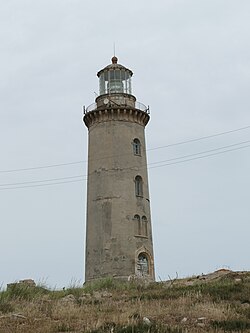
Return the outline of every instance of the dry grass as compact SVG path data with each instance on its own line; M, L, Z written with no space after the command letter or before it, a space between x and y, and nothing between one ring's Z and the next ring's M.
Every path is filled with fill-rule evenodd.
M160 333L217 332L250 332L250 273L235 273L231 273L206 281L197 278L158 283L143 286L135 283L121 283L108 279L83 288L73 288L63 291L51 291L37 287L25 287L10 291L1 291L0 296L0 333L54 333L65 332L78 333L82 332L97 333L105 332L122 333L156 332ZM145 316L149 319L150 323L146 322Z

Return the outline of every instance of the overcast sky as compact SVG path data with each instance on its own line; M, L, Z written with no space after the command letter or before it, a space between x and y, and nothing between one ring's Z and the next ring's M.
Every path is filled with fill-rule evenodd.
M133 71L133 93L140 102L150 106L151 119L146 129L152 221L155 256L156 277L163 280L176 275L185 276L210 272L220 268L229 268L233 270L250 270L250 207L249 203L250 193L250 100L250 0L157 0L153 1L75 0L1 0L0 13L0 232L0 285L26 278L32 278L55 288L83 282L84 267L86 193L86 181L81 178L65 179L68 183L50 185L64 180L43 182L47 180L86 175L86 162L54 167L60 164L87 160L87 129L82 121L82 106L93 103L98 89L97 71L110 63L114 41L119 62ZM225 134L178 145L173 144L220 133ZM171 159L161 164L149 164ZM44 166L53 167L37 169Z

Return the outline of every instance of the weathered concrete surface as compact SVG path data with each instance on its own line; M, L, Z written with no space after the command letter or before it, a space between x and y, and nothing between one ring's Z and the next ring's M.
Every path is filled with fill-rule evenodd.
M145 136L144 131L149 115L138 118L138 111L132 108L118 112L118 108L112 107L113 116L109 118L106 114L111 114L111 109L106 109L95 115L95 119L89 123L89 145L87 213L86 281L97 278L108 276L124 278L137 274L137 260L140 252L145 253L149 261L149 275L154 280L153 251L148 183ZM147 235L136 235L134 215L145 216L147 220ZM138 175L142 177L143 183L143 193L140 197L135 195L135 179ZM133 148L133 141L136 137L141 142L141 156L134 155Z

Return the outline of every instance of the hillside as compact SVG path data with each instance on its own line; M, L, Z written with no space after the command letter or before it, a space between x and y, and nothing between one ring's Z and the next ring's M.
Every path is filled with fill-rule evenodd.
M148 284L136 282L123 283L110 279L106 279L84 287L72 287L65 290L53 291L41 286L13 285L5 291L0 292L0 333L52 333L67 332L76 333L85 332L94 333L109 332L113 333L160 332L172 333L203 332L250 332L250 272L235 272L227 270L220 270L213 273L184 279L178 279Z

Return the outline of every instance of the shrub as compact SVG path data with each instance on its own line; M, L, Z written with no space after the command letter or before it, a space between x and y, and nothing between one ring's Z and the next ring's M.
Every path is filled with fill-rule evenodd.
M23 284L15 284L12 286L6 291L7 297L14 300L16 299L31 300L45 294L49 293L49 291L43 287L35 286L31 286Z
M10 303L8 295L6 291L2 291L1 293L0 291L0 312L4 313L5 314L11 312L15 311L14 310L14 308L12 304Z

